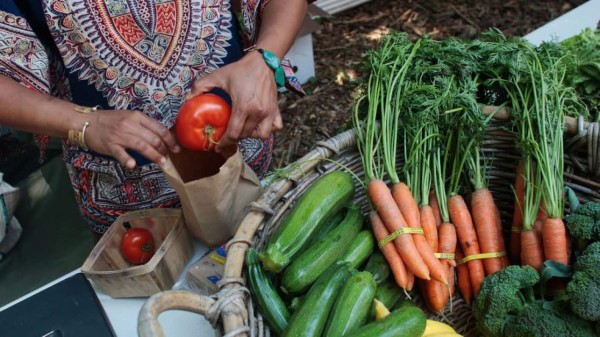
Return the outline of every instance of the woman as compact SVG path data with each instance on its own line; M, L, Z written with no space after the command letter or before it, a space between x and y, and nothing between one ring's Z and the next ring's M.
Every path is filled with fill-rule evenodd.
M273 71L254 48L245 53L244 46L251 45L272 52L281 59L290 48L306 14L306 0L241 0L237 1L201 0L3 0L0 4L0 125L35 133L42 148L50 136L63 138L63 154L82 216L94 232L102 234L120 214L136 209L179 206L176 194L163 175L160 167L168 153L181 151L170 131L177 112L185 98L217 88L229 94L232 106L232 116L226 132L215 151L222 151L237 143L246 160L260 178L268 168L272 146L272 132L282 128L282 120L277 105L277 87ZM241 12L246 44L241 44L236 15ZM285 83L289 89L302 92L291 76ZM292 74L288 66L286 74Z

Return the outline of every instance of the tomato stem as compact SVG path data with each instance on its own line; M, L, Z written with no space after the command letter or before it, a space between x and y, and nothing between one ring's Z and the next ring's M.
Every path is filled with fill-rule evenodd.
M219 143L216 140L215 142L213 136L215 133L216 129L211 125L206 125L205 128L205 133L209 142L208 146L205 147L205 150L209 150L215 145Z

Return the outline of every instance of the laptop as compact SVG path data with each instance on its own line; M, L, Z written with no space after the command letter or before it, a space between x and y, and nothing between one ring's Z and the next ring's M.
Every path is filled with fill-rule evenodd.
M82 273L77 273L11 306L0 312L0 336L5 337L117 337L96 294L90 283Z

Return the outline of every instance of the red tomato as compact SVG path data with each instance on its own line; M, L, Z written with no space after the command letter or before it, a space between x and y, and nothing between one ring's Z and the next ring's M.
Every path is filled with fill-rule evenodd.
M209 151L213 150L215 146L224 134L231 115L231 110L229 104L222 98L216 94L206 93L193 97L184 103L178 113L175 124L175 130L177 141L184 147L196 151Z
M121 240L121 251L125 260L130 263L136 265L144 264L150 260L155 251L155 244L151 233L149 230L142 228L130 228L123 236Z

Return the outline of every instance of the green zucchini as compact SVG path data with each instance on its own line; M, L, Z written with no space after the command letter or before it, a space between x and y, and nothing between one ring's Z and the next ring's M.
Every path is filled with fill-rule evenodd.
M358 233L356 237L350 246L340 258L339 261L349 263L352 268L359 268L372 253L375 247L375 240L371 231L372 230L363 230Z
M301 295L293 298L292 299L290 302L289 306L288 306L291 311L294 312L300 307L304 300L305 295Z
M375 298L384 304L387 308L391 308L400 300L406 295L403 289L398 286L392 277L385 282L379 285L376 293Z
M327 322L328 317L342 286L351 275L352 271L347 264L339 264L337 263L332 265L324 271L310 288L297 311L293 313L283 334L283 337L317 337L321 336Z
M399 309L403 307L412 306L416 306L416 304L409 299L404 299L399 301L390 309L393 310Z
M311 240L307 241L304 246L299 249L295 256L298 256L305 252L308 248L312 246L335 228L342 222L345 217L346 213L346 208L344 208L337 213L327 221L320 227L318 231Z
M281 334L287 325L290 314L284 302L279 295L268 276L263 269L258 258L258 254L254 248L249 248L246 254L247 274L247 278L250 291L258 304L259 309L266 321L268 325L277 335Z
M313 240L311 240L307 246L310 246L321 239L338 226L342 222L346 215L346 210L344 207L340 212L336 213L332 218L323 225L315 236Z
M426 323L426 317L424 313L420 308L415 306L411 307L405 307L392 311L389 315L382 319L368 323L352 333L345 336L346 337L395 337L399 336L408 337L421 337L425 331Z
M289 213L285 215L275 232L270 238L265 250L260 254L260 258L266 271L279 272L288 265L293 257L297 255L300 249L316 235L321 227L345 206L354 195L355 190L353 180L349 173L342 171L333 171L317 179L300 197Z
M356 273L349 278L344 285L335 303L331 313L328 319L327 326L323 335L329 337L341 337L348 334L362 326L367 322L369 311L373 302L377 286L371 274L365 271Z
M396 303L406 296L403 289L398 286L393 278L390 278L378 286L376 291L375 298L383 304L389 309L393 308ZM375 306L373 305L370 312L370 318L374 319L375 315Z
M349 248L360 230L362 223L362 217L360 207L351 203L343 221L333 230L298 257L284 270L281 282L281 288L284 293L290 294L296 294L306 291L325 269L336 262L341 255Z
M389 266L382 253L378 250L374 250L366 264L363 270L370 272L373 276L375 280L378 285L382 283L387 280L391 273Z

